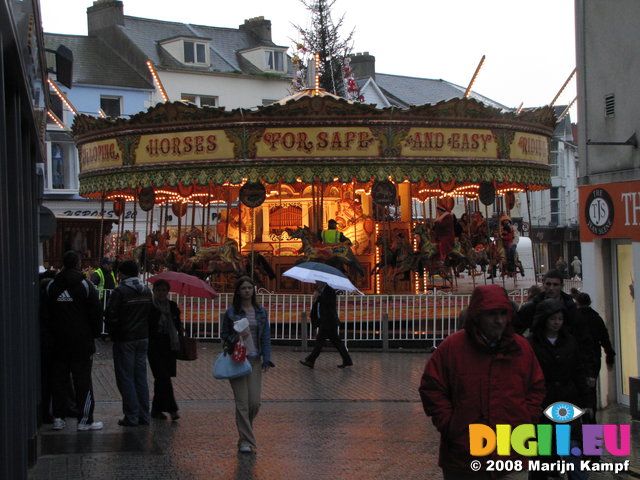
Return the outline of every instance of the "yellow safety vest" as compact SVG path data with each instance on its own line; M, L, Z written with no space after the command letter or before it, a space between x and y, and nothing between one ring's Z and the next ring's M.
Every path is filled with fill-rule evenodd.
M341 242L340 241L340 232L336 229L330 229L328 230L324 230L322 233L322 239L323 243L329 244L333 244Z
M98 268L95 272L98 276L100 280L98 285L97 286L100 300L104 297L105 281L104 273L101 268ZM114 285L117 285L114 273L112 271L108 273L110 273L114 283Z

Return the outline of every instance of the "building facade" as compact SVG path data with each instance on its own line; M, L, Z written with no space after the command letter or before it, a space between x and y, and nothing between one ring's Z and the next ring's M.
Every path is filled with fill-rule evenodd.
M603 403L618 401L623 403L638 402L638 398L630 398L630 379L638 377L640 330L638 326L640 300L634 293L635 280L640 274L640 156L636 136L640 129L640 97L637 90L637 79L640 74L640 38L636 33L640 15L640 3L634 0L607 1L603 0L576 0L576 35L578 86L579 163L580 237L583 256L584 290L592 296L594 308L602 314L614 338L617 352L615 373L601 372L601 398Z
M559 120L552 139L550 149L551 189L528 193L520 195L523 212L523 219L527 231L533 242L535 259L539 276L550 269L559 268L559 260L565 261L566 268L566 276L572 278L576 275L570 264L575 257L581 258L579 236L578 191L577 187L578 167L578 155L576 127L571 121L571 117L567 114ZM562 115L567 106L559 106L555 108L558 118Z
M73 86L67 87L56 81L56 75L51 73L53 108L61 124L50 119L47 128L45 175L45 204L58 219L58 232L44 247L42 262L45 266L59 267L63 251L74 249L82 252L86 266L96 266L101 256L115 256L118 233L133 232L136 245L144 240L144 222L135 220L140 213L129 207L119 215L115 214L112 198L102 202L83 198L78 195L78 153L69 131L76 113L113 118L128 118L159 103L178 101L188 102L202 107L253 108L275 102L288 95L291 82L291 63L286 53L287 47L275 45L271 39L271 22L261 17L249 19L235 29L161 21L124 15L124 3L116 0L99 0L87 9L88 36L45 34L46 45L51 51L63 47L73 52ZM49 54L49 65L53 65L53 56Z
M19 2L0 2L0 266L0 406L0 478L20 480L27 478L27 467L35 462L37 454L37 439L40 359L38 309L38 237L44 232L40 229L38 213L41 199L41 172L45 157L43 141L47 103L46 72L43 41L38 0Z

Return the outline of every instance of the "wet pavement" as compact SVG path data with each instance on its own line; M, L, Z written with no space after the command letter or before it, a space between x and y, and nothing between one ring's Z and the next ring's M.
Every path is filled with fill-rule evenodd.
M200 343L199 360L192 362L179 362L174 388L182 417L176 422L152 419L151 426L119 427L116 422L121 416L121 401L115 382L109 345L101 344L94 363L94 389L97 400L95 418L104 422L104 430L78 433L72 420L63 431L52 431L49 424L40 429L40 457L29 473L29 480L124 479L165 479L276 480L394 479L413 480L442 478L437 462L439 435L423 412L416 388L428 353L403 351L388 352L352 350L354 368L336 369L341 357L329 348L319 358L313 371L297 363L306 354L292 347L274 347L273 360L277 367L264 375L263 404L254 426L258 443L257 454L237 454L233 398L228 381L213 380L210 373L214 358L221 348L218 343ZM613 406L602 412L602 423L631 423L627 407ZM632 467L639 471L639 422L632 423ZM627 479L635 476L592 472L591 479Z

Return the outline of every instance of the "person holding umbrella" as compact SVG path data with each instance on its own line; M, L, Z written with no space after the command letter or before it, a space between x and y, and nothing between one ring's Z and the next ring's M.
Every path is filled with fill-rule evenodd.
M311 313L312 325L318 325L318 332L315 338L315 346L311 354L304 359L299 361L301 364L313 369L316 360L320 354L323 348L325 340L330 340L342 357L342 364L338 365L338 368L344 368L353 365L352 359L341 340L338 329L340 322L337 312L336 301L336 291L324 281L316 280L316 289L313 296L313 303Z

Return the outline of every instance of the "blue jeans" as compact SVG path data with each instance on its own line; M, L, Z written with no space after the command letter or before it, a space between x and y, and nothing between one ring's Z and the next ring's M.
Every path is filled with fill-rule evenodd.
M127 421L132 424L149 421L149 393L147 379L147 360L148 338L123 342L115 342L113 346L113 353L116 381L123 400L123 412Z

